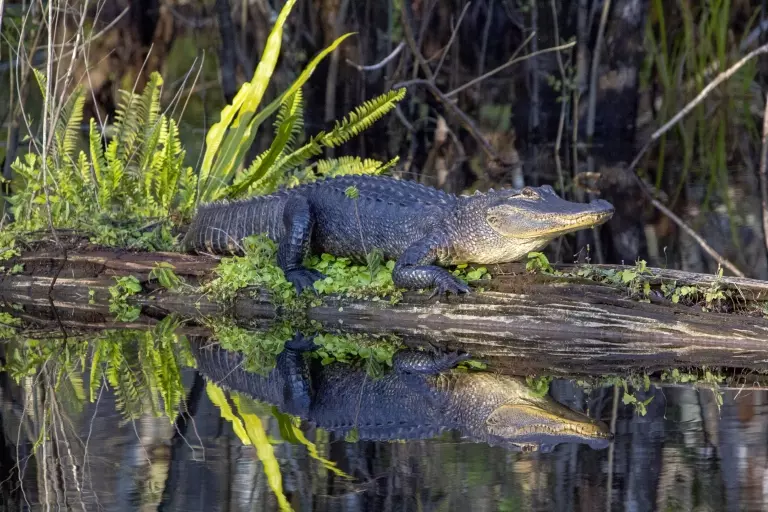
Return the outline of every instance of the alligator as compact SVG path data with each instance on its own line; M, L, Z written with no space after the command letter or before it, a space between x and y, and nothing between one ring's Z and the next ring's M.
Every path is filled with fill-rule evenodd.
M499 190L458 196L410 181L381 176L349 175L320 180L270 194L232 202L215 202L200 206L182 242L184 252L207 252L215 254L242 254L242 240L250 235L264 234L277 244L277 263L299 294L305 288L313 289L314 282L325 277L321 272L304 267L303 260L308 253L326 253L363 262L374 249L380 250L386 259L397 260L392 275L395 286L406 289L434 289L432 294L467 293L471 288L442 267L467 263L488 264L518 261L532 251L540 250L556 237L605 222L613 216L614 208L608 201L598 199L587 204L567 201L559 197L550 185Z
M201 338L189 338L199 372L205 379L222 387L274 405L282 412L296 416L326 431L343 436L356 429L359 440L397 440L434 438L446 431L458 432L464 439L518 451L550 451L559 443L585 443L594 449L603 449L611 443L612 435L604 423L572 410L547 396L536 395L521 379L488 371L454 369L459 363L469 358L467 352L424 351L405 349L395 353L392 369L379 378L370 378L364 368L347 363L322 364L315 358L304 357L305 353L317 348L312 338L298 334L287 342L273 370L264 376L243 370L243 354L226 350Z

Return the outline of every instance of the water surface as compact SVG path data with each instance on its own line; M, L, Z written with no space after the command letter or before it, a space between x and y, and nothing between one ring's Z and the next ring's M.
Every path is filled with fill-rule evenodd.
M30 364L28 375L17 385L9 371L0 375L0 421L5 439L0 456L3 510L43 509L46 502L77 510L277 510L287 503L295 510L389 511L400 510L763 510L768 507L768 424L766 391L751 389L711 389L669 384L635 392L638 401L650 398L645 415L639 415L633 405L623 403L623 390L605 386L586 393L574 380L553 380L548 394L557 401L611 425L616 437L606 449L596 449L583 444L563 443L548 451L523 452L464 439L454 431L429 439L368 441L326 432L294 418L295 431L285 425L292 420L268 404L222 389L225 402L213 395L204 378L192 367L180 365L182 389L190 409L180 418L164 415L162 399L138 398L145 410L134 411L135 419L126 420L126 389L116 393L105 375L91 383L89 361L79 373L75 364L55 373L56 360ZM241 429L251 427L264 435L261 443L250 443ZM139 371L145 363L138 357L131 368ZM41 429L48 433L47 443L40 440Z

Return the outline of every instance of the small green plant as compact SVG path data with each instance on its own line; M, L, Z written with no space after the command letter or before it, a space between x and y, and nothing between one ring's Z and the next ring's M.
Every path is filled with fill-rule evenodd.
M626 288L631 296L636 297L643 302L649 302L649 297L651 290L649 279L653 277L648 268L645 260L639 260L634 267L618 270L601 268L590 265L586 265L580 268L576 271L576 275L586 278L609 284L621 286Z
M215 338L224 349L243 354L243 369L263 375L274 369L277 357L284 349L285 343L295 335L297 328L293 322L285 320L274 324L267 330L251 330L238 326L230 317L208 318L205 324L212 329ZM319 346L317 350L312 352L312 356L320 358L322 364L326 365L335 362L350 363L363 361L367 371L373 376L380 375L385 367L391 366L394 353L402 347L402 342L396 336L380 337L358 334L339 334L323 333L315 335L314 342ZM306 324L307 330L312 327Z
M211 294L218 300L230 300L236 296L238 290L250 286L259 286L270 290L274 301L278 304L285 305L295 301L296 295L293 285L285 279L284 272L276 265L276 246L274 242L264 235L256 235L245 238L242 242L245 255L223 258L215 270L217 277L204 285L203 291Z
M721 280L723 275L723 268L718 264L717 278L710 284L710 286L704 290L705 304L704 310L710 310L716 305L714 304L732 297L732 291L723 289Z
M553 379L553 376L527 376L526 379L526 383L534 396L542 397L548 394L550 385Z
M224 258L216 269L217 277L205 285L203 290L220 300L231 300L239 290L251 286L258 287L270 290L273 302L289 310L296 310L317 300L308 290L301 297L297 297L293 285L285 279L284 272L276 265L276 244L264 235L254 235L243 240L244 255ZM377 262L374 252L365 265L355 264L348 258L335 257L329 254L313 255L306 259L307 266L323 273L326 277L313 283L315 290L320 294L339 294L354 298L372 298L379 301L382 297L388 297L390 302L395 303L401 299L402 293L395 286L392 280L393 261Z
M546 255L540 252L531 252L527 254L526 271L531 272L539 272L547 274L556 274L559 272L553 268Z
M118 321L129 322L138 318L141 311L140 307L133 305L128 302L128 298L142 291L142 286L136 277L132 276L126 276L115 278L117 283L109 288L110 298L110 304L109 308L110 312L115 314Z
M647 412L647 407L651 402L654 398L654 396L649 397L645 400L640 400L633 394L629 392L625 384L623 397L621 402L626 405L633 405L637 414L641 416L645 416Z
M663 371L660 378L664 382L693 384L699 386L711 389L715 397L718 408L722 407L723 401L723 394L720 390L720 385L726 380L725 376L718 372L714 372L704 366L703 368L690 371L682 371L677 368Z
M669 298L672 302L676 304L683 300L687 299L695 301L695 297L698 295L699 291L695 286L677 286L677 281L673 281L671 282L665 282L661 284L661 290L665 297Z
M0 340L7 340L12 338L16 333L21 324L21 320L13 316L9 313L5 312L0 312Z
M294 336L296 328L287 321L276 323L266 330L250 330L240 327L229 317L206 318L205 323L213 332L213 338L226 350L240 352L243 356L243 369L256 373L264 375L273 369L276 363L276 358L283 350L286 342Z
M467 282L491 279L491 275L488 272L487 268L482 266L477 267L466 264L459 264L452 272L453 275Z
M163 288L173 291L178 290L184 283L183 279L174 272L175 267L171 264L166 262L157 262L154 268L150 271L149 275L150 279L156 279Z

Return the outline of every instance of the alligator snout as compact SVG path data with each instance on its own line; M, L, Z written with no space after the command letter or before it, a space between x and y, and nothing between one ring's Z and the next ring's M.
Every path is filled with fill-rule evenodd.
M590 202L590 205L596 213L600 213L608 215L612 215L615 211L614 206L609 202L605 200L601 199L597 199Z

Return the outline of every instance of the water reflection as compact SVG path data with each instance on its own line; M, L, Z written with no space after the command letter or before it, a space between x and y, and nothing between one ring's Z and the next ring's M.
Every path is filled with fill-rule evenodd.
M537 395L520 379L484 371L453 371L458 364L469 359L468 354L401 350L393 356L393 370L378 378L370 378L364 370L342 362L324 366L304 357L304 353L318 348L311 339L298 334L288 342L278 358L276 368L264 377L242 370L243 356L214 346L205 347L205 340L193 339L191 344L198 370L214 383L275 405L281 410L297 416L328 431L365 440L399 440L432 438L448 430L454 430L466 439L525 451L550 450L559 443L584 443L596 448L607 448L611 436L605 424L573 411L548 397Z
M294 350L282 353L276 370L265 377L244 371L241 356L211 345L212 339L179 337L170 323L153 330L106 333L83 340L52 340L0 345L5 372L0 375L0 421L5 439L0 451L0 510L36 509L44 502L78 510L273 510L290 507L301 510L762 510L768 503L764 481L768 483L768 393L755 390L726 390L720 407L713 392L682 385L636 391L637 400L651 398L643 417L608 387L587 394L574 380L554 380L543 403L515 378L457 369L458 379L446 381L446 364L440 376L413 371L451 359L404 356L404 369L372 380L364 368L350 367L334 372L320 364L320 378L304 379L312 372L302 363L313 358ZM585 445L586 437L565 439L550 450L527 451L539 440L513 439L519 450L481 431L477 417L461 414L461 404L472 403L470 411L497 410L500 405L489 398L488 387L461 387L479 376L481 382L503 383L498 392L511 390L555 417L594 426L593 421L569 410L583 411L605 423L614 422L615 438L609 448L604 441ZM522 414L501 414L502 419L527 421ZM356 429L345 420L353 410Z

